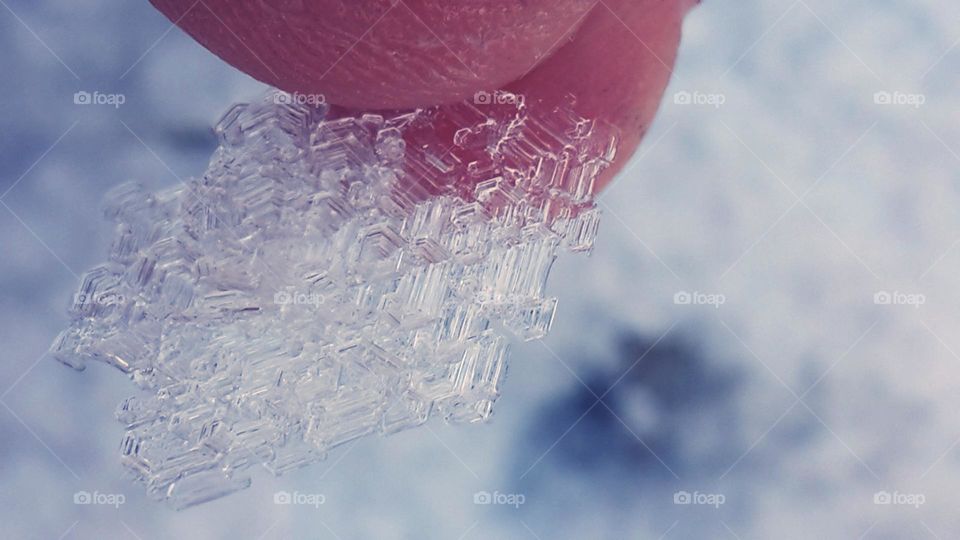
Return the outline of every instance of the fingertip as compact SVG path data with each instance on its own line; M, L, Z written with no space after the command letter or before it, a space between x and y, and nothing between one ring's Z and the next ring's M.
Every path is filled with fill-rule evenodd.
M483 89L494 90L523 75L554 50L577 26L594 2L590 0L489 0L447 3L430 0L322 0L276 3L247 0L150 0L152 4L202 45L232 65L259 80L289 92L323 94L329 102L354 108L391 109L427 106L459 101Z

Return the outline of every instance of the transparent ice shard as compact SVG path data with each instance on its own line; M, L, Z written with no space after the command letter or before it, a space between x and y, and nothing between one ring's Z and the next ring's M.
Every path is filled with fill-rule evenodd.
M291 105L272 92L257 103L235 105L215 127L221 141L204 175L161 193L151 193L136 184L121 185L107 194L106 215L118 224L107 262L86 273L70 310L73 322L51 347L55 358L79 370L89 361L102 361L127 373L140 391L117 407L117 418L128 428L121 445L121 460L152 496L183 508L229 494L250 485L249 468L261 465L277 475L325 458L327 450L372 433L390 433L417 426L436 415L455 422L487 421L502 389L510 338L537 339L547 334L557 305L543 290L558 252L591 250L599 216L590 197L594 180L616 155L616 135L566 109L532 113L522 101L481 106L468 103L389 116L336 114L327 108ZM455 132L452 141L436 135Z

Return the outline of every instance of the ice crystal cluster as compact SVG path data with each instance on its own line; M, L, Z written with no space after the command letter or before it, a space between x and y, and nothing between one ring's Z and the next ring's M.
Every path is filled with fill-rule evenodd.
M235 105L215 127L220 143L204 175L155 194L134 183L117 187L106 197L105 212L117 225L108 261L86 273L71 309L72 324L52 345L55 358L79 370L89 361L104 362L126 372L141 391L118 406L117 417L127 428L121 446L121 460L152 496L182 509L249 486L251 467L261 465L277 475L324 458L329 449L371 433L389 433L417 426L437 415L455 423L487 420L504 381L509 340L541 338L549 330L557 302L543 291L551 265L560 251L589 251L595 238L598 214L590 198L592 183L614 156L617 139L611 132L564 109L532 113L521 98L486 105L468 103L390 115L352 114L327 107L291 105L282 93L271 93L256 103Z

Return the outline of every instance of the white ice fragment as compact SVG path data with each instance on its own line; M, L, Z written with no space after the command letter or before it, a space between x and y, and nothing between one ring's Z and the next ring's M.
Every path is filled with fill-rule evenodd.
M488 420L505 378L509 338L537 339L548 333L557 299L544 296L545 282L559 250L590 251L596 234L598 215L590 197L594 180L616 154L617 137L567 110L529 112L524 102L481 107L468 103L386 117L374 115L332 117L327 108L289 105L272 93L259 102L233 106L216 127L221 142L203 176L157 194L133 183L115 188L108 194L105 214L119 224L108 261L85 274L70 311L73 322L50 349L55 358L78 370L93 359L126 371L141 391L118 407L117 418L128 428L121 446L122 461L152 496L182 509L245 488L251 482L245 470L258 464L277 474L323 459L329 449L372 433L390 433L420 425L434 415L462 423ZM435 140L452 125L453 140Z

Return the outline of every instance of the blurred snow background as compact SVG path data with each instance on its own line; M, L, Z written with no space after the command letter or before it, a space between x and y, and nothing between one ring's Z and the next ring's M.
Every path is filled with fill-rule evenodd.
M960 5L945 1L708 0L690 15L674 81L655 125L629 170L602 198L606 213L598 249L590 259L567 258L558 265L551 284L562 304L554 332L545 343L516 347L506 390L492 426L446 426L439 422L388 439L368 438L334 452L326 462L275 480L262 473L250 490L179 514L151 501L123 478L116 453L122 430L112 410L132 389L122 374L97 365L82 375L40 357L66 321L65 310L81 272L105 258L110 229L97 208L106 189L132 177L158 188L202 171L215 142L208 127L230 103L253 97L262 86L223 64L179 32L145 2L2 0L0 4L0 333L0 525L7 538L646 538L952 538L960 535L956 488L960 485L960 290L954 273L960 263L960 193L956 187L960 151ZM120 108L73 105L75 91L125 94ZM123 506L74 505L73 496L79 491L124 494ZM275 504L274 494L279 491L324 495L320 507ZM523 495L520 506L474 504L474 495L481 492Z

